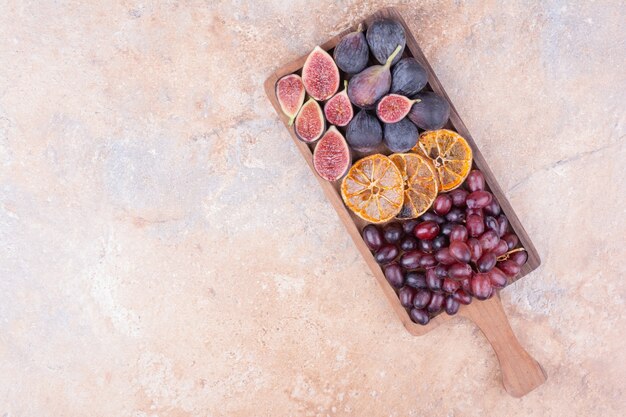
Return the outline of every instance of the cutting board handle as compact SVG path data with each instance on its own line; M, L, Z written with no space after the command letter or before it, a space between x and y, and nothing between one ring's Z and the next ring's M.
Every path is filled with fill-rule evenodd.
M464 309L464 315L474 321L486 337L493 348L499 361L502 374L503 385L508 393L515 397L522 397L546 381L547 375L539 363L527 353L525 349L521 346L510 325L503 308L499 295L496 295L487 301L475 301Z

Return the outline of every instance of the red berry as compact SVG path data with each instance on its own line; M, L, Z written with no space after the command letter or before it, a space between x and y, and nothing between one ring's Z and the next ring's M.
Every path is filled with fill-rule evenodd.
M444 216L449 212L452 207L452 200L449 195L445 194L440 194L435 200L433 204L433 208L436 213L442 216Z
M426 221L421 223L416 227L414 231L415 235L418 239L426 240L430 240L434 238L438 235L440 230L439 226L436 222L432 221Z

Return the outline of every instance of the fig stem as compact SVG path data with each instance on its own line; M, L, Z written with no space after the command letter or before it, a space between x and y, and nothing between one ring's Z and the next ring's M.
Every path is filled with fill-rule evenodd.
M413 104L418 103L422 101L421 99L413 99L415 100L410 100L411 104Z
M292 126L297 116L297 114L295 115L290 117L288 122L288 126Z
M384 66L384 67L389 68L391 64L391 63L402 48L401 44L400 46L399 44L396 49L394 51L388 58Z
M362 32L363 30L363 24L361 23L360 22L357 28L356 32Z
M348 80L344 80L344 91L346 91L348 86Z

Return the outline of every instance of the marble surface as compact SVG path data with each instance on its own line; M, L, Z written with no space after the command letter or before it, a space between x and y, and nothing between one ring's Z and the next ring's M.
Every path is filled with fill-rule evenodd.
M501 293L518 339L549 373L547 384L520 400L504 392L495 355L479 331L468 321L454 320L421 338L411 337L400 324L264 95L262 82L275 69L388 2L380 1L103 1L0 1L0 363L0 417L55 416L567 416L622 416L626 414L625 221L626 8L623 1L421 1L399 6L541 254L543 266Z

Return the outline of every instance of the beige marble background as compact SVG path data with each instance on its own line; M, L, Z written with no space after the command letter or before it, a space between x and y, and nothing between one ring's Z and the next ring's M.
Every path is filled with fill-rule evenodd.
M93 416L622 416L626 414L625 213L626 4L622 1L419 1L401 6L409 24L543 257L542 267L503 292L503 302L522 344L542 363L550 377L546 384L521 400L508 397L501 385L497 361L485 339L471 323L457 319L420 338L410 337L394 315L264 95L262 84L271 71L388 2L380 1L0 1L0 417Z

